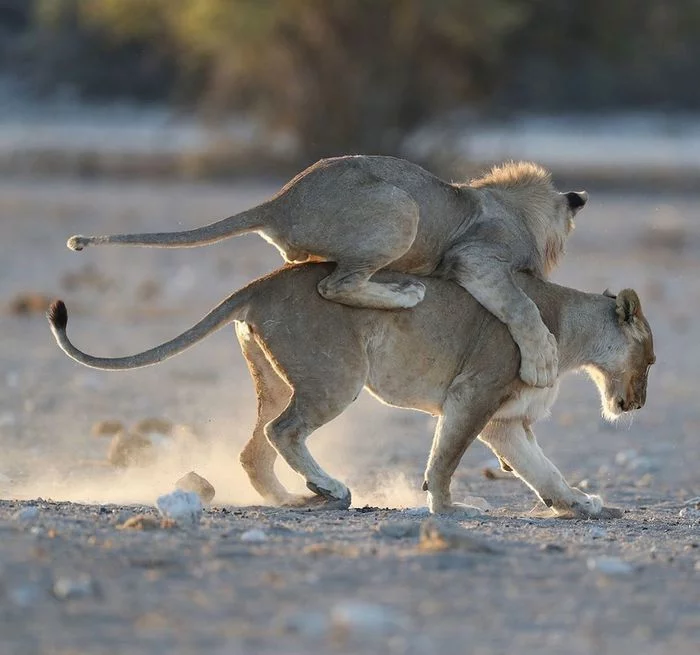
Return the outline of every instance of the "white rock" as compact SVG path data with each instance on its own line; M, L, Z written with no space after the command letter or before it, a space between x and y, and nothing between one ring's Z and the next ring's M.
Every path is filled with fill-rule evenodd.
M159 512L163 517L171 519L183 526L193 526L198 524L202 516L203 508L200 498L196 493L178 490L171 493L163 495L158 498L156 502L156 506Z
M17 511L13 516L14 519L20 521L32 521L39 517L39 509L35 506L28 506Z
M360 601L344 601L335 605L331 610L331 626L336 630L349 633L358 633L362 635L381 635L405 627L406 621L393 610L384 606Z
M266 541L268 537L266 533L262 529L253 528L242 533L240 540L247 543L261 543Z
M587 561L587 566L590 571L596 571L608 576L621 576L628 575L634 572L635 568L633 565L617 557L604 557L590 558Z
M74 578L64 577L59 578L54 582L53 593L55 597L61 600L66 600L86 597L95 595L96 591L96 587L94 582L91 577L85 574L82 574Z

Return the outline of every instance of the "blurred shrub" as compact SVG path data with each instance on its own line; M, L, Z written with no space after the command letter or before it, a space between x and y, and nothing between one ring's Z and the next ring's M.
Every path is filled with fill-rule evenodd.
M519 28L528 16L528 3L516 0L250 0L41 0L38 5L40 22L51 34L58 34L75 44L76 34L116 53L115 66L137 52L148 61L163 60L179 72L173 101L198 107L206 116L216 118L232 110L251 110L272 127L288 128L299 137L308 157L354 151L393 152L402 134L429 115L464 100L482 98L493 91L507 36ZM100 88L86 71L79 86L93 95ZM95 62L106 80L121 74L103 62Z

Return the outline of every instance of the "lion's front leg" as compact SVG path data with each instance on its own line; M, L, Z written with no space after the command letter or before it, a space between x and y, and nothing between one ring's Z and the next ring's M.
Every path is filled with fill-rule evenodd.
M460 254L459 265L456 269L456 280L476 298L479 303L506 325L521 353L520 378L528 385L539 387L548 387L554 384L558 375L558 347L555 339L543 322L538 308L532 300L516 285L512 277L509 263L498 257L472 250Z
M562 517L583 517L613 518L620 515L619 510L604 507L602 499L595 495L590 495L569 486L561 473L544 454L529 426L520 420L492 421L485 428L479 438L487 444L499 457L506 461L516 475L524 481L539 497L544 504Z

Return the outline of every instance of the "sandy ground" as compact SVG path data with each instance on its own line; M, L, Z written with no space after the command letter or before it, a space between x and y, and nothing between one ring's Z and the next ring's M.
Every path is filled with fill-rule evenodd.
M0 636L0 654L223 653L616 653L696 653L700 639L700 521L697 510L700 413L698 328L693 324L700 301L700 227L696 196L593 193L555 280L588 290L636 288L654 332L658 362L651 373L647 407L613 427L602 422L595 388L583 375L567 378L551 419L535 427L542 447L571 481L599 491L609 504L625 509L624 518L612 521L566 521L528 516L535 497L516 479L485 479L481 469L492 464L488 450L476 443L466 455L453 483L455 499L478 496L488 503L487 512L457 525L493 548L488 554L459 548L425 553L416 534L425 517L420 483L434 421L430 417L385 407L366 396L309 441L321 464L352 487L355 502L351 511L314 514L260 507L236 459L256 414L252 386L231 330L224 330L190 351L155 368L119 373L93 372L69 361L55 346L41 311L18 315L11 304L28 291L64 298L71 312L70 335L77 345L95 354L116 355L146 348L181 332L230 291L278 265L277 252L253 235L206 248L174 251L115 248L72 253L63 246L69 234L168 229L198 225L245 208L270 194L276 186L256 180L223 186L0 181L0 327ZM153 415L191 426L199 436L161 442L156 463L145 468L116 471L104 463L109 441L89 434L95 421L115 418L128 424ZM218 493L197 529L117 530L117 526L136 513L157 516L153 501L191 468L212 481ZM281 477L295 490L302 488L294 474L280 466Z

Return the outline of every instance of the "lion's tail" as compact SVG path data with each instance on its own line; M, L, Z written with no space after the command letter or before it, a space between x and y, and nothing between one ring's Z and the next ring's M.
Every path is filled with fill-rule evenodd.
M88 367L105 370L127 370L149 366L161 362L182 352L202 340L210 334L235 320L243 317L251 292L251 285L234 293L213 309L195 325L173 339L153 348L134 355L114 358L97 357L84 353L73 345L67 335L66 330L68 319L67 309L63 301L59 300L53 303L47 312L47 316L51 330L59 346L69 357Z

